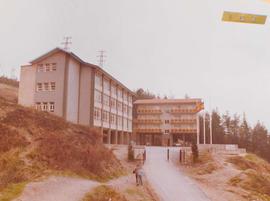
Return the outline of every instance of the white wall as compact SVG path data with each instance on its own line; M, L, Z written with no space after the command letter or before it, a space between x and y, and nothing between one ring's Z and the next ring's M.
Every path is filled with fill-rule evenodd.
M24 106L25 106L29 107L34 106L34 101L35 87L36 71L34 67L30 65L28 66L22 66L21 68L20 77L19 90L18 103Z
M70 121L74 123L78 123L78 111L79 93L79 81L80 75L79 77L80 71L80 66L79 62L78 62L72 58L70 58L68 66L67 85L67 106L66 117L67 121Z

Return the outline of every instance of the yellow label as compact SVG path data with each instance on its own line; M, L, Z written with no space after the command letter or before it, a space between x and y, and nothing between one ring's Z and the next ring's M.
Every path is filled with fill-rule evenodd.
M265 24L267 17L268 16L263 15L245 14L246 13L230 12L224 11L222 20L224 21L231 22L247 23L256 24Z

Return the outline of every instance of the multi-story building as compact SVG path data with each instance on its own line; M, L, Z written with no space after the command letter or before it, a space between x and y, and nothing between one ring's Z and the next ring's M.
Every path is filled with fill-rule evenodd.
M19 104L30 107L34 107L38 110L46 111L62 117L71 122L97 128L101 130L103 135L103 141L107 143L124 144L128 144L132 130L132 104L133 92L130 90L109 74L98 66L85 62L73 53L64 50L60 48L55 48L47 53L31 61L29 65L25 65L21 67L19 94Z
M153 145L163 146L168 145L173 145L178 143L182 141L192 141L197 135L197 144L199 141L199 118L198 113L204 108L204 104L201 99L148 99L146 100L138 100L134 102L134 133L136 140L137 144L146 145L146 144Z

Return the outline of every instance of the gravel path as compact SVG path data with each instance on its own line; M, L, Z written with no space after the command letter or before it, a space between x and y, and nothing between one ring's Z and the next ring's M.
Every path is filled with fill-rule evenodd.
M84 196L88 192L93 188L99 185L99 183L88 180L76 178L53 176L43 181L33 182L28 184L24 190L24 191L20 197L13 201L80 201Z
M194 184L193 181L184 175L171 163L167 161L167 148L161 147L147 147L146 150L147 154L147 158L146 162L144 166L144 170L147 178L152 187L156 192L159 196L162 201L210 201L206 196L201 189Z

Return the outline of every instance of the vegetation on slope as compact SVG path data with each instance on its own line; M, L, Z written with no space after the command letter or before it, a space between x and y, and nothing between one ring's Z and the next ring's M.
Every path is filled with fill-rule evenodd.
M234 186L238 186L242 188L251 192L250 196L256 196L260 198L260 200L270 201L270 164L266 161L254 155L249 154L243 157L241 156L230 157L227 161L235 165L238 169L242 170L243 171L239 174L235 176L230 179L229 183Z
M19 82L17 80L8 78L4 76L0 76L0 83L8 85L15 87L19 87Z
M20 184L49 174L60 173L67 173L100 180L106 180L116 176L122 173L123 169L120 163L114 156L111 151L102 145L100 134L96 130L66 122L65 120L54 115L44 112L39 112L29 108L25 108L16 104L16 103L5 99L0 96L0 193L0 199L2 199L3 193L14 184Z
M103 185L96 188L85 196L85 198L81 201L109 201L107 200L114 201L127 201L127 199L120 193L116 191L112 188L108 186Z

